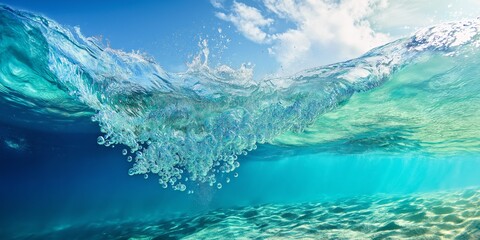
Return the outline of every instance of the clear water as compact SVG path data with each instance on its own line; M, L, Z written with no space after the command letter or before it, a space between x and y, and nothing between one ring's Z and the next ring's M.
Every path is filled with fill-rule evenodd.
M2 6L0 12L0 110L2 114L0 131L2 167L0 171L0 238L5 239L274 239L376 239L392 238L437 239L441 238L480 239L480 182L479 77L480 18L434 26L370 51L358 58L345 62L301 71L290 77L257 80L252 77L252 68L233 69L227 66L209 67L206 46L184 73L168 73L152 60L136 53L127 53L104 46L95 39L84 37L78 29L69 29L44 17Z

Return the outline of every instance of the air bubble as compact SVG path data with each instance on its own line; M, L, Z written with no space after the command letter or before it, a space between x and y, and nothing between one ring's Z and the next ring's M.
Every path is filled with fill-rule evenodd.
M105 140L104 137L100 136L97 138L97 143L100 145L104 145L105 144Z
M151 168L151 172L155 174L157 174L160 170L158 166L154 166Z
M137 155L135 158L136 163L137 162L145 160L143 159L145 158L141 157L141 155Z
M222 188L222 184L220 183L218 183L217 186L218 189L221 189Z
M226 183L229 183L230 182L230 178L227 177L226 179Z
M238 177L238 173L234 173L234 177L237 178Z
M144 179L148 179L148 174L144 174Z
M131 162L133 160L132 156L128 156L127 159L128 162Z
M123 149L122 152L123 155L127 155L128 153L127 149Z

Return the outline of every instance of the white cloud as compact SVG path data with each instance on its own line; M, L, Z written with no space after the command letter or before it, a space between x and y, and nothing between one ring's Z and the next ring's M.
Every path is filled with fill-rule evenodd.
M213 7L218 8L223 8L224 0L210 0L210 4L211 3Z
M273 23L273 19L265 18L258 9L238 2L233 2L232 13L227 14L220 12L216 13L216 16L223 20L227 21L232 22L235 27L247 38L255 42L259 43L263 43L268 41L268 37L267 33L262 29L267 27Z
M290 23L294 26L282 32L267 34L268 27L273 23L273 19L265 18L259 10L241 3L235 2L231 14L217 13L218 18L232 22L243 35L249 39L258 43L265 43L270 44L269 51L287 71L301 70L301 68L316 66L355 57L374 47L387 42L389 38L387 34L374 32L367 18L377 9L386 7L386 0L342 0L338 1L326 0L263 0L264 5L270 13L280 20Z
M442 22L478 17L480 4L480 0L333 0L258 0L262 6L258 9L239 2L234 2L230 12L224 13L216 13L219 18L233 23L237 30L247 38L258 43L265 44L268 51L278 62L287 74L307 68L345 60L358 56L374 47L378 46L400 37L411 34L419 28ZM262 13L259 9L265 9Z
M272 48L278 61L286 68L306 66L310 67L335 61L339 61L358 56L372 48L388 42L389 38L386 34L375 32L371 27L367 19L373 12L373 9L385 6L385 2L378 0L345 0L337 2L330 1L306 0L301 1L285 0L264 0L265 6L279 17L296 24L294 28L290 29L285 32L276 34L271 37L276 40ZM322 56L327 53L329 58Z
M374 14L371 19L372 22L376 29L398 36L408 35L417 29L430 26L437 23L452 21L456 21L478 17L480 13L480 0L474 0L398 0L394 1L392 0L384 10Z

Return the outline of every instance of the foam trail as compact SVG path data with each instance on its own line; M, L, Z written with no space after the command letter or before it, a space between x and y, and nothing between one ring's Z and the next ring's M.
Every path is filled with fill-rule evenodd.
M129 148L123 152L134 163L128 174L157 174L161 185L183 191L187 189L187 183L194 181L215 184L217 179L239 167L238 156L256 148L256 144L269 142L287 131L301 132L322 114L330 111L348 100L354 93L370 90L385 83L394 73L415 61L427 61L431 55L439 53L454 57L469 49L478 47L480 19L442 25L421 31L412 37L399 40L373 50L358 58L345 62L303 71L291 77L263 80L259 81L252 79L252 70L245 67L235 70L225 65L211 70L200 55L189 66L189 71L182 73L167 73L151 59L137 53L127 53L101 46L96 40L82 36L79 29L69 30L49 19L29 13L1 7L0 12L1 51L0 90L2 101L15 105L26 106L40 114L57 117L73 118L92 115L104 134L98 138L98 143L107 146L122 144Z

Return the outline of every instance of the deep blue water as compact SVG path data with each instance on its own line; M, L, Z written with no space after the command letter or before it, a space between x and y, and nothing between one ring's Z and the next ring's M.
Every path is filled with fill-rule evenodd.
M18 138L24 139L25 148L21 150L13 149L4 143L1 148L2 164L0 179L0 193L2 197L0 222L3 236L27 235L31 233L42 233L87 223L105 223L145 221L157 221L204 214L216 209L234 209L239 207L260 206L267 204L288 204L331 201L348 198L355 199L359 196L374 196L381 193L393 196L443 191L452 191L479 186L478 168L480 164L480 158L474 154L458 155L444 158L428 157L418 155L406 156L383 156L350 154L344 155L323 153L287 155L288 147L263 146L258 149L258 154L254 153L241 158L242 165L238 172L239 176L219 190L204 184L195 188L195 195L161 188L156 179L128 175L129 164L115 148L106 148L95 143L98 133L73 133L41 132L2 124L1 141ZM80 229L72 235L78 236Z

